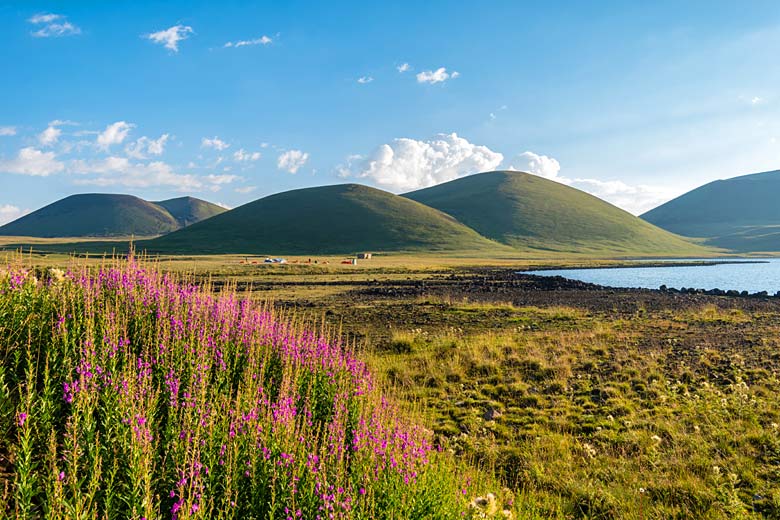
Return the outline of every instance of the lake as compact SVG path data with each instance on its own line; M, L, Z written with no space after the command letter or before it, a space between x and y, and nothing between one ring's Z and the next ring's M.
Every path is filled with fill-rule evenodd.
M570 279L611 287L645 288L657 289L662 285L678 289L683 287L709 290L714 289L746 291L752 293L766 291L772 295L780 290L780 259L759 259L743 259L742 261L733 259L721 259L727 262L739 262L709 265L679 266L675 265L656 267L627 267L528 271L522 273L544 276L560 276ZM709 259L705 261L717 262L718 260Z

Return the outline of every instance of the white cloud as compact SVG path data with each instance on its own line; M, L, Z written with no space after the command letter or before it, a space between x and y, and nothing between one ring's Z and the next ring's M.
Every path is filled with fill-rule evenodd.
M81 34L81 29L68 21L65 16L51 13L44 13L40 14L36 14L27 21L39 28L31 33L35 37L58 37Z
M142 36L157 44L162 44L166 48L174 52L178 52L179 48L179 42L188 39L191 34L194 34L192 27L179 24L167 29L144 35Z
M234 160L241 162L252 161L258 161L261 157L261 152L247 152L242 148L233 153Z
M240 179L240 177L235 175L215 175L211 174L204 177L205 180L212 185L217 186L228 184Z
M64 18L60 15L51 13L41 13L35 15L28 20L30 23L34 24L51 23L58 20Z
M154 140L144 136L138 139L133 143L129 144L125 149L127 155L136 159L146 159L146 154L158 156L163 154L165 146L169 138L169 134L166 133L161 135L158 139Z
M280 170L284 170L294 175L307 161L309 157L308 153L297 150L288 150L279 155L277 162L278 167Z
M12 136L16 135L17 132L16 127L12 126L0 126L0 136Z
M552 180L560 180L561 182L568 183L567 180L558 177L561 167L559 162L555 159L544 155L540 155L527 151L520 154L514 159L512 164L506 169L531 173Z
M379 146L369 157L351 156L347 158L347 165L339 168L340 175L344 177L368 178L378 185L396 191L419 189L455 179L470 174L493 170L504 160L503 155L484 146L473 144L453 132L452 134L440 134L431 139L423 141L406 138L397 138L390 143Z
M55 119L49 123L49 126L77 126L80 124L79 123L69 120L63 120Z
M110 156L103 159L91 161L77 160L72 162L69 169L72 173L88 176L96 175L96 177L77 179L75 183L81 185L110 186L121 186L139 188L166 186L174 187L180 191L195 190L205 190L218 191L222 185L235 181L239 177L230 175L219 175L197 176L190 174L177 173L171 165L161 161L145 162L133 162L125 157Z
M757 96L753 96L750 101L752 105L757 105L763 103L764 99L760 97Z
M396 68L399 73L403 73L408 71L411 69L411 65L410 67L409 63L404 63L400 65L396 67Z
M235 192L242 194L247 194L252 192L256 190L258 186L244 186L246 187L241 187L235 188Z
M246 46L264 45L268 45L273 42L272 38L265 35L261 37L249 40L241 40L233 42L228 42L224 44L223 48L238 48Z
M454 79L460 76L459 72L455 71L448 73L445 67L441 67L434 71L422 71L416 75L417 81L420 83L426 83L433 84L446 81L449 79Z
M370 76L360 76L362 77L358 78L357 82L361 84L366 84L371 82L374 81L374 78Z
M201 143L201 148L211 148L220 151L227 149L231 145L221 140L216 136L210 139L208 138L202 138Z
M57 142L62 132L58 127L51 123L42 133L38 135L38 139L39 143L43 146L48 146L53 144Z
M4 161L0 160L0 173L6 173L36 176L47 176L51 174L60 172L64 170L65 165L57 159L54 152L43 152L32 147L25 147L20 150L15 158L10 160Z
M3 225L7 223L11 222L28 213L29 213L29 210L23 210L16 206L8 204L0 204L0 225Z
M105 130L98 134L96 141L101 148L106 149L114 144L121 144L125 139L130 131L135 125L122 121L118 121L107 126Z

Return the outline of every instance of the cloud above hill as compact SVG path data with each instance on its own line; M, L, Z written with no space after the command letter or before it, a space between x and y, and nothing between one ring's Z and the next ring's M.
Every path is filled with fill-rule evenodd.
M300 150L288 150L279 155L277 162L278 169L294 174L302 167L303 167L309 158L309 154Z
M495 152L484 146L474 144L456 134L440 134L428 140L417 140L409 138L396 138L392 142L380 145L367 157L356 155L348 157L345 164L338 167L339 176L367 179L379 186L394 191L406 191L427 187L478 172L493 170L503 161L504 157L501 153Z
M3 225L16 219L30 212L28 210L24 210L16 206L9 204L0 204L0 225Z
M0 173L8 173L21 175L40 176L48 176L65 170L65 164L58 160L54 152L44 152L33 147L23 147L14 158L7 160L0 160Z

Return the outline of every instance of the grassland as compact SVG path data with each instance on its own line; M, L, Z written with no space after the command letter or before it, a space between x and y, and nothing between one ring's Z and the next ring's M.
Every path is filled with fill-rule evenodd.
M95 237L156 236L174 231L180 228L223 212L224 208L208 202L190 197L184 197L158 202L150 202L131 195L113 194L79 194L70 196L43 207L12 222L0 227L0 235L43 237Z
M325 329L304 328L299 321L281 316L267 306L253 304L224 289L216 293L132 260L92 267L71 265L67 272L53 268L30 269L15 261L0 273L0 429L4 443L0 444L0 514L8 518L170 518L174 519L417 518L445 519L468 516L496 508L503 517L512 517L515 506L510 491L470 504L470 497L489 481L432 446L432 433L382 393L364 362Z
M473 175L410 193L405 196L449 214L486 237L522 250L534 250L552 252L573 252L597 254L649 255L699 255L708 253L706 249L688 240L652 225L598 198L560 183L522 172L499 171Z
M288 191L263 198L161 238L139 244L139 248L165 253L292 254L317 254L352 253L360 251L380 251L502 250L508 248L484 238L476 232L437 210L384 191L356 184L346 184Z
M432 444L443 449L441 463L451 474L468 475L482 483L451 503L473 516L487 511L468 507L468 502L492 490L503 504L511 494L497 490L510 487L515 518L780 518L780 431L779 379L780 301L770 298L734 298L601 289L511 275L519 267L548 265L556 260L509 257L500 260L404 255L382 257L353 266L341 266L338 256L317 258L318 262L270 266L242 263L246 257L173 257L159 260L160 269L181 273L219 293L228 288L259 302L273 300L278 308L301 319L322 322L356 348L356 357L366 363L379 387L404 410L404 417L414 417L433 431ZM64 261L62 256L28 257L23 261L50 265ZM565 260L573 266L591 263L587 256ZM308 257L290 257L291 261L306 262Z

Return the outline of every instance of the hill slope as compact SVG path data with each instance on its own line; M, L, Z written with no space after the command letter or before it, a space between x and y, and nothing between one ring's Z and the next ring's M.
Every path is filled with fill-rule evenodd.
M177 221L182 228L222 213L228 210L220 206L197 198L187 196L153 203L168 211Z
M164 209L152 203L130 195L100 194L78 194L62 199L0 227L0 235L51 237L124 236L134 235L147 236L171 232L180 227L177 221Z
M118 194L77 194L62 199L0 227L0 235L41 237L46 238L69 237L95 237L152 236L168 233L225 211L224 209L211 203L190 197L172 199L157 203L149 202L134 196Z
M363 250L373 251L470 250L502 247L436 210L415 202L384 191L356 184L346 184L295 190L268 196L166 236L138 244L150 251L178 253L299 254L331 254L350 253Z
M526 173L510 171L499 171L472 175L439 185L409 193L404 196L447 213L484 236L518 248L572 252L659 255L679 255L702 254L704 249L664 230L658 228L598 198L559 183Z
M643 219L667 230L686 236L707 238L707 244L741 251L780 251L780 206L778 202L780 195L780 171L773 171L712 182L693 190L642 215Z

